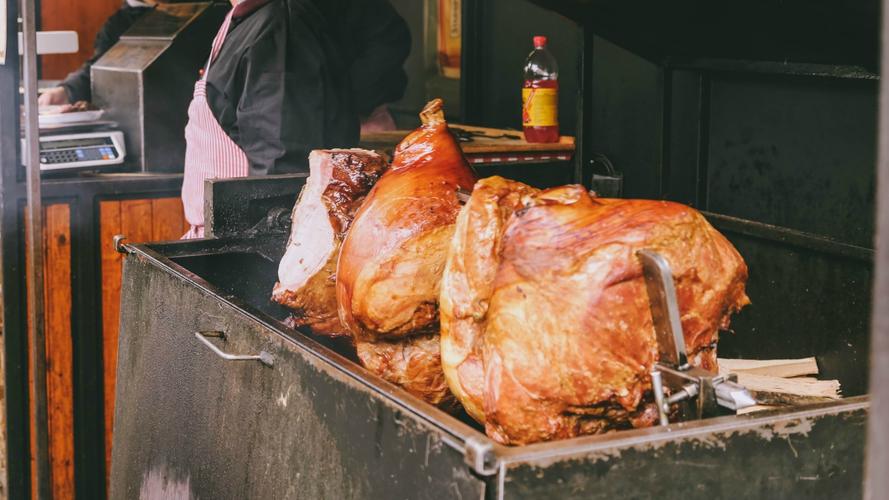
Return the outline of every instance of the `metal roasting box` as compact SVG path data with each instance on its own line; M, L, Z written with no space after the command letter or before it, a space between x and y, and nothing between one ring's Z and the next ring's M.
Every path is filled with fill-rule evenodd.
M734 318L734 334L722 335L720 357L774 358L816 356L824 377L840 379L846 398L832 403L709 419L510 448L493 442L472 421L451 416L362 369L343 346L284 326L286 311L268 300L289 230L289 213L305 177L293 175L208 182L207 240L144 244L117 243L125 257L110 492L112 498L171 496L178 498L603 498L852 498L861 496L867 411L867 317L872 254L859 248L805 234L714 214L709 219L736 244L752 270L747 290L755 304ZM845 295L825 307L833 292Z

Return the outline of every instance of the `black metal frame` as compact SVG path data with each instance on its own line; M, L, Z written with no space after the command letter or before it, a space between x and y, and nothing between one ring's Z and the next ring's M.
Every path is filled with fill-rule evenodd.
M876 274L873 292L873 310L871 356L871 411L867 439L867 456L864 492L865 498L873 499L886 498L889 493L889 474L885 474L889 466L889 384L889 299L889 101L889 81L885 78L879 83L881 92L878 155L878 176L876 254ZM883 36L882 66L884 74L889 71L889 2L884 0L882 24Z
M6 64L0 67L0 151L0 182L2 210L0 214L0 243L2 247L3 269L5 376L5 398L7 429L7 483L11 498L30 498L30 482L29 437L30 433L27 365L28 349L25 322L25 305L20 299L25 295L20 280L23 270L20 263L22 258L20 244L22 237L19 219L20 209L19 202L24 195L24 187L16 181L19 159L20 118L18 41L16 34L18 30L18 2L8 0L7 5L7 51ZM20 300L10 301L6 297L16 297Z
M98 202L103 199L144 198L178 195L181 184L181 175L131 176L104 175L106 176L45 179L42 184L43 204L66 203L71 207L71 257L73 376L75 488L77 497L101 499L106 496L104 438L103 358L101 330L101 277L100 246L111 242L99 242ZM19 139L20 129L19 64L17 34L18 2L6 0L7 4L7 62L0 69L0 193L0 242L2 246L3 330L5 357L5 388L7 433L7 480L9 499L31 498L29 390L28 383L28 345L24 264L24 201L26 197Z

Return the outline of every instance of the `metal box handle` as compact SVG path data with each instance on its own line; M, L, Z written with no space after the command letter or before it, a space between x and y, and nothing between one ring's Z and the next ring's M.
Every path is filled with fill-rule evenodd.
M195 332L195 337L209 348L220 357L228 361L249 361L256 360L267 366L273 366L274 362L274 357L269 353L265 351L261 351L258 355L236 355L225 353L207 339L207 337L213 337L224 338L224 332L212 331L210 332Z

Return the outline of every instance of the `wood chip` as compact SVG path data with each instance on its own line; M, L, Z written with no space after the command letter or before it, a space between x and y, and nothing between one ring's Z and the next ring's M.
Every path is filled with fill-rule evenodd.
M816 375L819 373L817 363L814 357L798 359L757 360L743 359L718 359L719 369L720 373L746 373L760 375L786 378L803 376L808 375Z
M840 399L840 384L838 380L819 380L809 377L785 378L741 372L737 372L739 383L753 392L788 394L799 396L835 399Z

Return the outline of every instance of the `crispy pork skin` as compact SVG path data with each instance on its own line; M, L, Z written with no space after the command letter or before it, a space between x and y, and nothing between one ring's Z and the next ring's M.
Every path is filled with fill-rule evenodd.
M440 343L438 333L427 333L394 340L360 341L356 342L357 355L363 366L385 379L402 387L426 401L447 410L456 408L457 404L446 383L440 361Z
M356 215L342 247L337 270L337 295L340 317L354 337L364 366L387 379L436 404L443 402L442 391L447 392L442 378L428 375L441 370L437 349L430 350L431 342L438 343L438 308L439 284L460 204L456 195L457 188L470 190L477 179L448 128L439 98L428 103L421 114L423 125L409 135L397 146L391 167L374 186ZM382 358L393 352L409 362L394 363ZM412 373L425 373L418 381L412 378ZM424 336L429 342L420 342L414 336ZM384 343L374 349L367 344ZM393 343L400 340L406 343L396 347Z
M694 209L667 201L594 199L581 186L567 186L541 191L498 177L480 180L459 216L442 281L440 302L442 364L449 387L471 416L485 425L488 435L504 444L523 444L602 432L613 429L651 425L657 418L650 400L649 372L658 355L641 266L634 252L645 247L662 253L672 266L689 357L693 364L715 371L718 331L728 328L731 315L749 302L745 292L747 267L735 248Z
M349 335L339 320L336 298L336 266L342 242L356 212L371 188L387 168L386 162L375 152L358 149L315 150L309 156L310 175L292 212L292 228L285 255L279 264L279 281L274 287L272 299L293 310L292 319L294 326L307 326L316 334L331 336Z
M437 306L440 277L460 206L455 193L458 188L471 189L476 179L454 138L447 129L440 99L428 103L421 115L423 125L404 139L396 149L391 167L374 186L356 215L342 248L337 275L337 289L341 318L357 339L399 338L421 333L438 332Z

